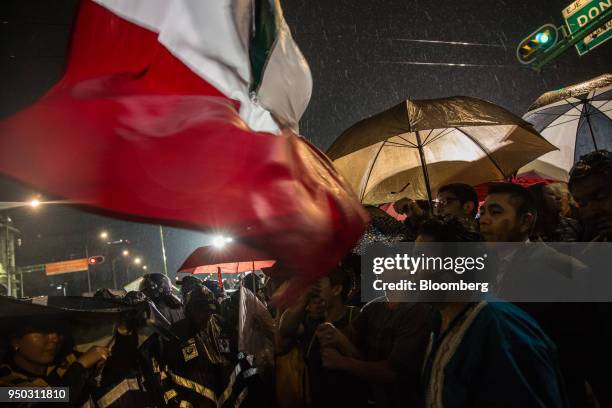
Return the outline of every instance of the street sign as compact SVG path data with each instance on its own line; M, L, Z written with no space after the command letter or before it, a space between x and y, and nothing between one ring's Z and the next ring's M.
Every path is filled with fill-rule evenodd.
M50 263L45 264L45 272L47 276L76 272L88 270L89 265L88 262L88 258L84 258L80 259L70 260L65 261Z
M612 0L577 0L561 10L570 34L573 34L579 31L591 21L608 10L612 4ZM578 53L581 56L608 40L612 35L612 20L608 20L603 26L598 27L575 45Z

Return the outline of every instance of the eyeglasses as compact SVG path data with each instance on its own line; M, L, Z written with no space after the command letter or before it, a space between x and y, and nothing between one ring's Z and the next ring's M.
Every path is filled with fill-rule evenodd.
M449 198L445 199L437 199L433 200L433 203L435 207L442 207L448 205L448 204L456 201L460 201L459 199L455 198Z

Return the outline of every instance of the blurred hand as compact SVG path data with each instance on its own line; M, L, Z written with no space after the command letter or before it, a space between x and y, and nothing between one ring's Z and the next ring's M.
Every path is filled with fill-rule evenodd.
M319 325L315 333L320 344L324 348L336 348L340 342L340 331L332 324L328 322Z
M90 368L100 362L108 359L110 352L107 347L97 346L92 346L89 350L79 357L77 361L86 368Z
M341 355L338 351L332 348L323 348L321 351L321 356L323 367L330 369L342 369L345 357Z
M403 214L410 218L410 217L422 215L424 212L418 205L415 201L409 198L402 198L393 204L395 211L399 214Z

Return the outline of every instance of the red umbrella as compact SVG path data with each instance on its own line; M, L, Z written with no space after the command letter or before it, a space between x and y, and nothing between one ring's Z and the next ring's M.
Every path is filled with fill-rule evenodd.
M530 172L517 177L513 177L510 182L526 187L539 183L549 184L559 182L552 179L545 178L541 178L539 174ZM478 195L479 202L483 202L486 197L488 190L492 183L507 181L505 180L500 180L480 184L475 186L474 187Z
M196 274L211 273L217 273L219 278L219 283L222 287L221 273L238 273L257 270L272 267L276 261L268 258L271 258L262 252L242 244L233 242L222 246L211 245L198 248L190 255L179 269L180 272Z

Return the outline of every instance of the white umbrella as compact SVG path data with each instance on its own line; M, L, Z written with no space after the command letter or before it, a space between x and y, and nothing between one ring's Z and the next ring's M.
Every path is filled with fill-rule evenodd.
M540 156L556 148L539 135L530 124L497 105L472 97L458 96L447 98L417 101L411 100L405 101L388 110L361 121L351 127L336 140L327 153L336 167L348 180L364 204L377 204L391 202L405 196L420 199L431 199L432 195L440 186L453 182L462 182L473 185L510 176L520 167Z
M612 150L612 105L609 101L612 97L612 74L605 74L588 81L558 90L545 93L537 99L523 118L532 124L546 139L560 149L546 154L519 170L519 174L532 172L537 173L540 177L567 181L569 172L574 164L581 156L596 150Z

